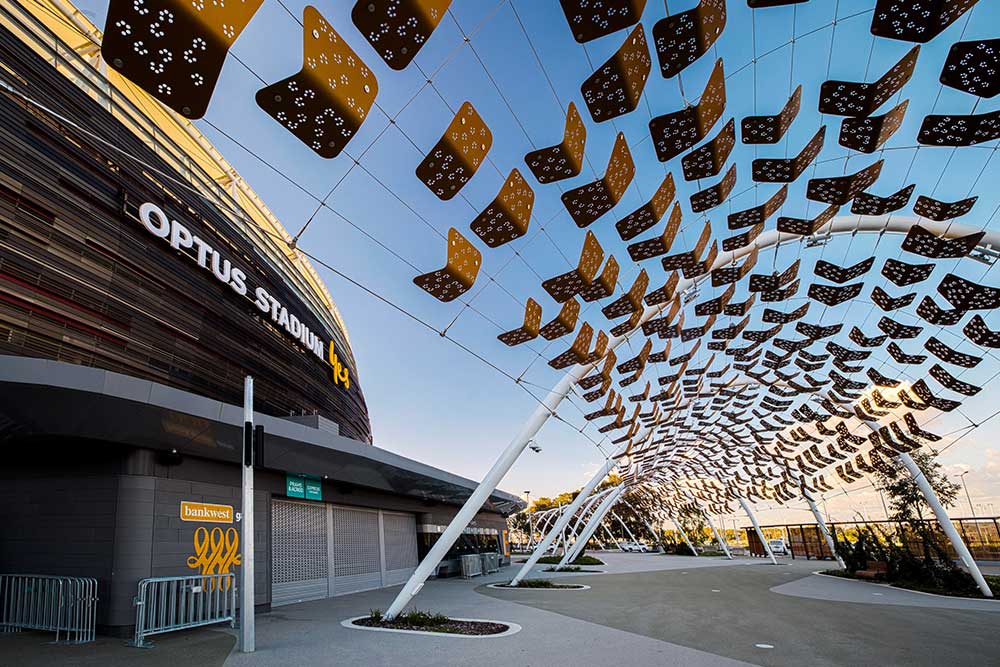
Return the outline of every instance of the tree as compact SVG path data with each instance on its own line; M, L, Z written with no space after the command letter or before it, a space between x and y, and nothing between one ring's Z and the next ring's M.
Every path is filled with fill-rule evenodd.
M891 458L888 466L881 467L876 471L877 485L889 498L890 518L897 522L912 522L923 518L925 510L932 514L916 481L897 458ZM947 479L940 464L932 453L924 451L914 451L911 456L945 508L955 505L960 489L959 485Z
M690 505L685 505L679 509L677 518L679 523L693 545L700 546L706 541L706 535L707 525L704 515L696 508Z

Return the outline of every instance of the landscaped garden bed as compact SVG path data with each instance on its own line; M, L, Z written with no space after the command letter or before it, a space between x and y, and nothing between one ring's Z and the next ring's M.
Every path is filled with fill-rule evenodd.
M897 588L946 596L987 599L977 587L971 577L965 573L968 579L960 578L957 586L953 585L937 584L926 579L922 581L897 580L889 580L885 575L873 577L862 576L843 570L827 570L821 574L854 580L888 584ZM995 598L1000 598L1000 576L983 576L993 592Z
M516 589L552 589L575 590L581 590L589 587L577 584L564 584L556 583L546 579L524 579L516 586L510 586L509 583L494 584L490 586L495 588Z
M560 572L583 573L602 573L605 571L601 570L585 569L578 566L566 566L562 567L553 567L547 568L542 571L549 572Z
M356 619L351 623L357 626L382 629L480 636L498 635L506 632L511 628L506 624L497 622L459 619L453 619L441 614L416 610L402 613L391 621L384 619L381 610L373 609L369 616Z
M571 564L578 566L584 566L589 565L593 566L604 565L605 563L599 559L588 555L583 555L575 559ZM558 565L562 559L560 556L545 556L536 561L540 564L545 564Z

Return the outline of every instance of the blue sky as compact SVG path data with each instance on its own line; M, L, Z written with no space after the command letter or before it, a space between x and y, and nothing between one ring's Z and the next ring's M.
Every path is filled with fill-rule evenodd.
M388 68L350 21L351 1L321 1L315 5L374 71L380 84L377 104L398 122L386 130L387 116L374 110L341 157L320 159L255 105L253 93L301 68L302 28L277 1L267 0L232 50L205 119L196 123L294 234L315 214L300 247L456 339L524 383L521 387L447 340L317 265L346 320L378 446L478 479L534 409L538 397L561 376L544 362L569 346L572 336L507 349L495 335L520 323L527 296L543 305L543 322L559 310L539 283L575 264L583 236L564 209L559 194L602 175L617 131L624 132L636 161L637 176L616 208L589 227L622 265L619 281L627 289L637 274L613 223L648 200L668 170L673 172L685 218L674 251L690 248L705 218L691 212L688 196L716 181L684 182L678 157L665 164L656 160L647 126L651 116L678 110L699 96L716 58L725 60L728 108L709 138L731 117L778 113L795 85L803 85L802 110L783 141L771 146L736 146L730 159L738 164L737 196L707 213L717 239L729 237L725 215L765 201L778 188L750 181L749 162L754 158L795 155L824 122L827 126L825 149L790 191L780 215L812 217L826 206L804 199L807 178L850 174L884 157L882 176L870 191L883 197L914 181L917 193L952 202L974 192L981 197L963 223L995 229L1000 169L995 142L968 149L912 148L924 114L993 111L998 103L940 86L937 79L950 45L959 39L996 38L1000 15L994 3L982 2L922 49L913 78L878 114L909 97L905 122L879 155L859 155L836 145L841 120L817 112L818 87L826 78L874 81L913 45L874 37L869 32L873 0L821 0L753 12L740 0L728 1L728 25L715 47L676 78L662 79L655 60L638 109L609 123L594 124L583 103L579 85L621 45L627 30L581 45L574 41L558 3L529 0L457 0L413 63L401 73ZM569 424L550 420L538 437L543 453L526 452L501 486L510 491L546 495L580 485L604 458L592 442L601 440L593 423L581 435L582 413L595 408L576 398L558 411ZM881 313L866 298L876 283L895 296L904 293L877 274L886 257L900 257L900 236L837 237L817 249L794 244L761 255L756 272L784 268L801 256L803 286L785 311L802 304L816 258L847 266L874 254L877 258L862 298L832 309L813 302L807 322L856 324L871 336ZM414 175L414 169L465 100L471 101L494 133L489 159L455 199L440 202ZM511 167L518 167L536 191L533 219L527 236L498 249L488 249L467 229L473 217L491 202ZM454 225L484 252L483 274L463 301L441 304L411 283L415 274L442 266L445 234ZM525 152L561 141L567 102L574 101L587 122L586 166L578 178L540 186L524 165ZM978 428L942 455L956 472L970 467L970 489L1000 506L1000 455L995 442L996 426ZM929 426L944 434L993 414L992 393L988 388L957 412L934 420ZM1000 277L981 263L942 261L915 301L950 271L995 287ZM993 352L978 368L960 374L962 380L985 384L998 370ZM900 369L880 350L874 363L886 374L925 376L927 367ZM651 46L653 24L665 15L664 4L650 0L641 19ZM962 351L984 353L961 337L961 324L935 335ZM103 26L107 0L79 1L98 26ZM587 304L580 318L606 330L611 326L595 304ZM666 277L656 260L645 263L654 288ZM339 182L324 209L275 171L321 199ZM697 3L673 0L670 12L685 11ZM910 314L891 315L905 324L925 324ZM286 0L285 5L300 18L304 2ZM860 490L849 498L853 504L874 502ZM701 366L711 353L703 348L691 366ZM698 302L719 294L704 284ZM357 228L389 247L405 262L380 247ZM749 328L763 328L758 307ZM216 127L246 146L254 156L217 131ZM1000 329L1000 317L989 315L988 325ZM649 368L644 380L668 372ZM744 284L733 300L746 297ZM624 346L618 358L632 356Z

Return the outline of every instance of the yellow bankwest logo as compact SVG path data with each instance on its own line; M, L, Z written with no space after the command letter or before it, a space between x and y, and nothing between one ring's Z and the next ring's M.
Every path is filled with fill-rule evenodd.
M180 518L184 521L208 522L217 523L233 523L233 506L182 501L181 505Z

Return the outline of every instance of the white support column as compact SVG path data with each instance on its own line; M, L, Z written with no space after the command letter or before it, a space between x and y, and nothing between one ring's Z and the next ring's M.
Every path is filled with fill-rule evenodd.
M638 542L635 536L624 521L616 514L612 512L612 516L621 524L629 536L632 542Z
M602 480L616 467L617 463L613 455L595 474L581 490L576 497L546 536L542 540L514 578L510 582L509 586L516 587L519 583L530 571L559 534L563 532L570 520L580 508L588 497Z
M724 552L727 559L733 560L733 558L727 545L721 534L717 530L708 513L702 508L702 513L709 525L717 541Z
M839 565L841 569L845 569L845 564L843 560L836 550L835 542L814 500L806 489L802 487L802 492L825 540L831 553Z
M613 507L621 495L624 491L624 486L618 486L605 498L597 508L571 549L566 555L565 553L556 568L562 568L576 559L585 548L587 543L607 514Z
M607 526L602 523L602 527L611 540L611 545L612 543L616 549L622 550L617 540L607 527Z
M773 564L777 565L777 561L749 505L745 499L741 497L739 501L744 510L747 514L767 554L770 558Z
M694 546L689 539L686 533L683 529L680 523L673 517L671 517L671 521L672 521L675 527L681 535L690 550L694 556L700 556Z
M393 620L420 590L429 576L434 572L438 565L485 503L531 440L555 411L573 386L592 365L577 365L570 372L566 373L538 406L519 432L512 440L414 571L385 613L384 619Z
M897 457L907 469L920 489L927 503L931 508L943 530L985 597L993 597L993 593L983 576L972 556L930 484L911 456L907 453L901 453Z

